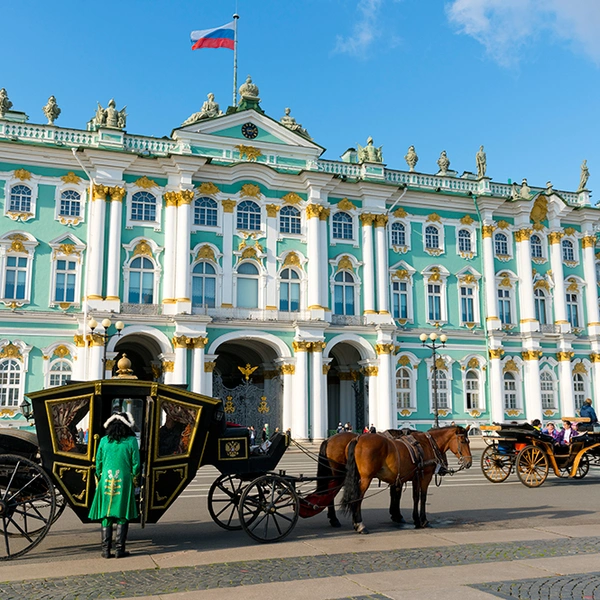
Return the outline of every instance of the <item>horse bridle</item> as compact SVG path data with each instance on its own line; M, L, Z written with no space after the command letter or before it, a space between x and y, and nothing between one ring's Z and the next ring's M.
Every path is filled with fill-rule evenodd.
M460 433L456 432L455 434L457 442L457 448L459 467L457 470L449 470L451 475L461 470L466 469L465 462L465 458L462 453L461 437L463 442L467 445L469 445L467 438L467 433Z

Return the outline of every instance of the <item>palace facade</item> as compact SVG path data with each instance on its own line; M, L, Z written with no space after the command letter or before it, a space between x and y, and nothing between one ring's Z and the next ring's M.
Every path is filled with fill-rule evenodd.
M192 391L222 397L229 421L292 429L295 438L322 439L342 421L362 429L363 425L431 427L436 407L441 421L473 424L573 415L586 397L600 401L600 320L598 302L597 208L591 207L585 176L578 192L497 183L489 179L483 147L477 155L477 173L452 171L444 152L433 175L419 172L414 148L408 149L406 170L389 169L374 144L347 150L339 161L321 159L323 150L287 111L280 120L271 118L260 107L257 88L249 79L240 89L240 104L222 113L212 97L169 137L154 138L126 133L124 113L112 102L79 131L56 126L56 103L45 106L48 124L35 126L0 93L0 409L7 422L23 423L19 408L26 392L75 380L111 377L119 356L126 354L137 377L187 385ZM434 360L419 336L434 333L449 338Z

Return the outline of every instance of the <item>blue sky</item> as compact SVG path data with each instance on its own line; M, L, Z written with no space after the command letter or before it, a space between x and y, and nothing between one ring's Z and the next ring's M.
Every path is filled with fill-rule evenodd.
M435 173L440 152L446 149L453 169L474 171L476 149L484 143L488 159L488 175L498 182L527 177L530 184L542 186L551 179L557 189L576 189L581 161L588 158L591 190L600 174L598 101L600 53L600 2L594 0L239 0L239 84L249 73L260 88L261 105L270 116L280 119L286 105L326 152L325 157L334 159L372 134L390 168L407 168L403 158L409 145L414 144L420 159L417 170ZM229 22L236 6L234 0L106 0L102 2L22 0L2 6L0 87L6 87L15 109L27 112L31 122L45 122L41 108L53 93L63 111L56 125L81 128L94 113L97 100L104 106L113 95L119 108L127 104L128 132L158 136L167 135L192 113L198 111L208 92L214 92L223 110L232 100L232 52L225 49L190 51L190 30L215 27Z

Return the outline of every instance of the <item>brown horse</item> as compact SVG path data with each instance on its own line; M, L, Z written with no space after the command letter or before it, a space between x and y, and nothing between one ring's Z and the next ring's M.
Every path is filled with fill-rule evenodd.
M398 494L398 504L402 485L408 481L412 481L413 491L413 520L416 528L426 527L428 523L426 515L426 501L428 487L436 471L445 467L445 454L449 449L458 457L461 468L470 468L472 461L467 430L459 425L431 430L425 434L415 434L422 449L422 464L420 468L416 464L407 445L400 440L377 434L365 434L350 442L347 447L346 475L342 502L345 512L352 514L354 528L360 533L369 533L362 521L361 504L367 489L374 477L384 481L394 488Z

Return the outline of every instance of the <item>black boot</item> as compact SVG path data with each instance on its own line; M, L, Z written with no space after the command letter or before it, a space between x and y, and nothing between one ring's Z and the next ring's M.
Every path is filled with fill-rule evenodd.
M121 524L117 524L116 535L116 558L121 558L129 556L130 554L125 548L128 532L129 523L128 522Z
M111 553L112 547L113 527L112 524L109 526L101 528L102 536L102 558L112 558L115 556Z

